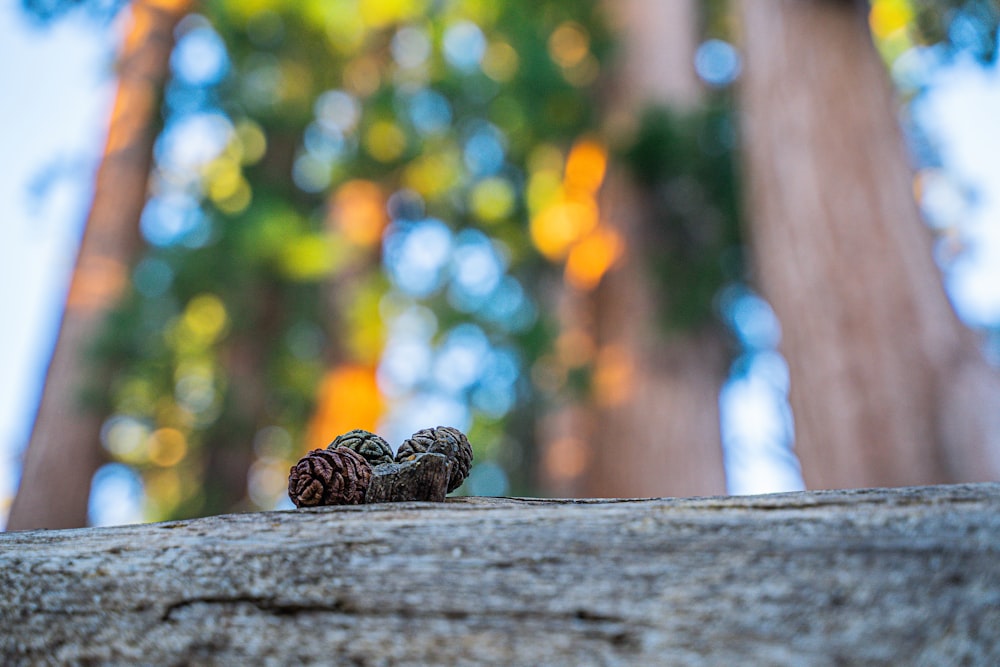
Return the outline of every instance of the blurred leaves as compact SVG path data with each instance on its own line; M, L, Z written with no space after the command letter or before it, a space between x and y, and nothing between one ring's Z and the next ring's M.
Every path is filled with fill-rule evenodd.
M661 290L662 320L668 329L690 329L704 325L714 319L716 295L725 284L743 279L741 203L738 180L739 169L734 112L728 99L722 96L703 108L688 112L680 112L664 108L653 108L646 111L634 138L620 153L644 193L648 208L645 213L652 221L644 227L651 236L644 244L647 262Z
M1000 22L1000 6L993 0L911 0L913 22L898 27L903 28L912 25L922 44L946 44L951 49L968 53L985 62L993 62L997 57L997 39ZM880 4L891 5L884 0L877 0L876 7ZM900 20L909 18L901 14ZM908 13L904 9L899 11L903 14Z
M130 293L100 346L104 360L118 370L102 441L110 456L141 471L147 497L145 516L155 519L273 505L284 497L283 472L308 447L323 446L343 429L380 427L391 435L433 418L491 436L475 441L494 491L526 487L524 429L509 428L518 412L528 409L523 371L549 345L534 286L553 269L534 248L527 232L527 184L555 163L592 195L602 175L573 166L580 137L597 128L593 89L610 42L596 2L547 1L514 7L475 0L351 0L304 2L219 0L181 22L165 99L165 117L142 231L149 245L135 265ZM600 261L609 240L597 235L581 250Z

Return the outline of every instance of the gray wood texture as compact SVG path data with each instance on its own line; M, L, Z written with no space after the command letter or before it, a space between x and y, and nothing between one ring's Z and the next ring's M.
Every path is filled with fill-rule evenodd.
M365 503L400 502L410 500L436 502L445 501L451 469L451 463L447 456L436 453L418 453L410 460L400 463L385 463L374 467L372 478L365 497Z
M723 498L583 501L461 498L442 503L383 504L233 515L139 526L0 534L0 664L44 663L462 665L1000 665L1000 484L981 484Z

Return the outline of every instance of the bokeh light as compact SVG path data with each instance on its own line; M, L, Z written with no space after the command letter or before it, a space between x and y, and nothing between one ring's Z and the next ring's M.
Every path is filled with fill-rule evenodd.
M89 523L94 526L102 526L138 523L143 520L142 506L144 491L142 480L134 469L121 463L110 463L101 467L93 477L89 505Z
M457 69L466 72L470 72L477 68L486 51L486 40L479 26L469 21L459 21L445 29L443 44L444 55L448 63Z
M189 16L177 30L183 34L177 42L171 55L171 65L174 76L185 84L193 86L210 86L218 84L226 74L229 67L228 56L224 43L203 17Z
M734 46L722 40L714 39L707 41L700 45L695 54L695 69L700 78L710 85L716 87L724 87L733 83L739 75L742 67L740 55Z
M452 245L452 233L442 221L435 219L427 219L416 222L401 221L393 223L385 236L384 255L390 277L397 288L411 296L424 297L441 287L444 276L443 271L449 258Z

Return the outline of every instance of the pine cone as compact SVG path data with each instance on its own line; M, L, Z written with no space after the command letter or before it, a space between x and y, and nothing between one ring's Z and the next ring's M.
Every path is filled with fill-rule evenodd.
M297 507L305 507L323 505L363 504L372 475L372 468L362 455L345 447L339 447L333 450L317 449L310 452L291 468L288 489L290 498Z
M452 427L439 426L435 428L423 429L415 433L401 445L396 455L396 461L401 462L418 453L426 452L443 454L448 457L451 462L452 466L448 487L448 492L453 491L460 486L469 473L473 457L472 448L466 436L460 431Z
M332 450L338 447L346 447L362 455L372 467L385 463L393 463L393 455L392 450L388 443L378 435L362 429L356 429L338 436L326 449Z

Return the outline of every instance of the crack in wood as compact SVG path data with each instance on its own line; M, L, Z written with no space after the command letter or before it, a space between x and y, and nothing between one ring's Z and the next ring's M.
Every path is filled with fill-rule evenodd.
M270 597L252 596L206 596L185 599L174 602L167 606L161 615L161 622L175 622L174 615L180 610L200 604L217 605L230 605L249 604L263 612L278 616L296 615L303 613L357 613L351 605L338 598L331 603L302 603L282 602Z
M337 599L330 603L280 601L270 597L242 596L209 596L190 598L174 602L166 607L160 617L160 622L177 623L176 614L181 610L201 604L231 606L248 604L264 613L279 616L288 616L313 613L325 613L372 617L387 617L398 616L406 618L442 619L466 623L477 618L481 621L499 617L516 622L555 622L562 625L582 622L584 626L579 633L591 639L601 639L621 648L635 648L640 640L638 629L652 627L643 622L583 608L562 612L523 610L488 610L478 613L463 609L441 609L421 610L410 607L397 607L377 609L363 609L344 599Z

